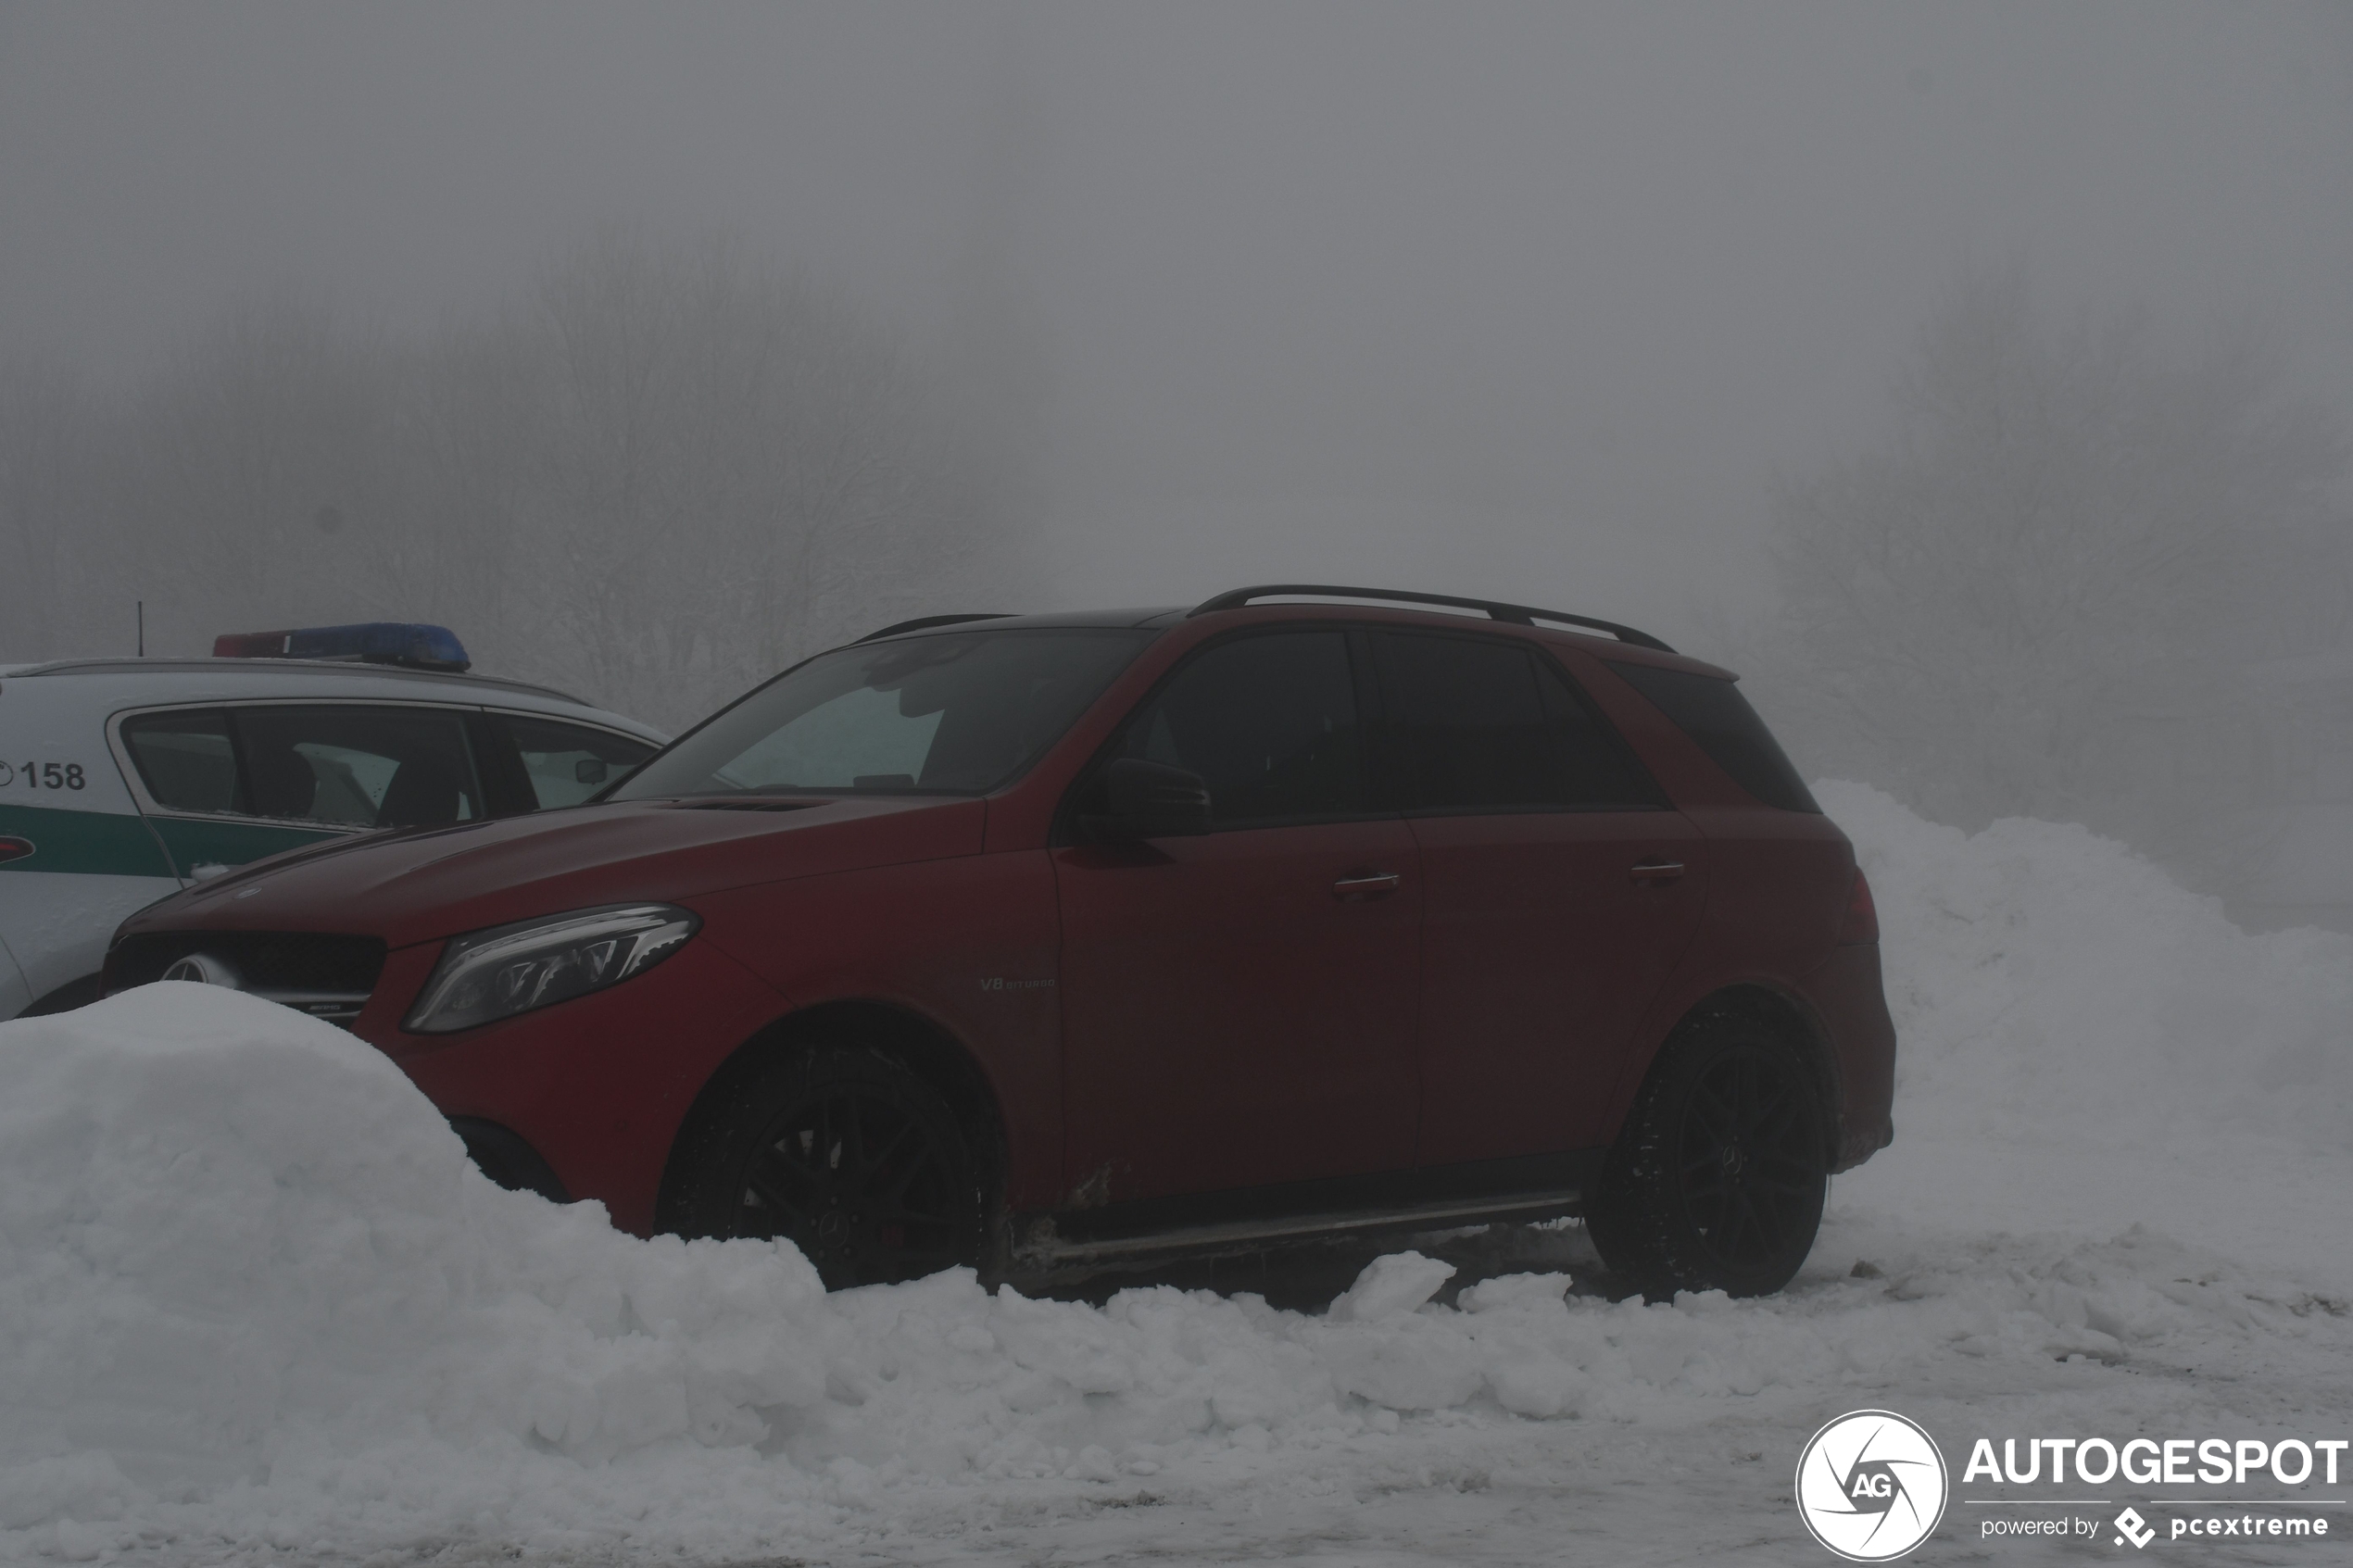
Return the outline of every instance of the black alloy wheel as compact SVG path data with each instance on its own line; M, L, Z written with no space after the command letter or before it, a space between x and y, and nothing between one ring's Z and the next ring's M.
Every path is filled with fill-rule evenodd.
M789 1240L815 1265L827 1289L904 1281L981 1261L985 1208L978 1170L953 1112L932 1085L893 1060L864 1049L827 1049L799 1055L745 1085L705 1153L690 1200L695 1211L689 1234Z
M1792 1279L1814 1244L1827 1194L1829 1116L1818 1077L1804 1056L1766 1024L1736 1014L1718 1013L1693 1020L1663 1050L1610 1157L1588 1216L1592 1236L1610 1269L1645 1295L1659 1299L1677 1290L1719 1288L1739 1297L1771 1293Z
M1715 1058L1697 1074L1681 1123L1678 1164L1683 1207L1711 1260L1733 1271L1768 1267L1800 1239L1810 1246L1823 1195L1818 1123L1807 1112L1810 1092L1778 1054L1743 1044Z

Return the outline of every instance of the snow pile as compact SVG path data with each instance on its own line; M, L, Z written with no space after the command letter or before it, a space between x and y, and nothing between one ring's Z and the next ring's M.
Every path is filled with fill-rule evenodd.
M842 1345L834 1374L841 1399L795 1423L784 1449L814 1467L849 1454L895 1474L1111 1477L1114 1468L1151 1474L1209 1440L1262 1449L1273 1443L1315 1445L1395 1428L1398 1413L1463 1410L1642 1423L1759 1392L1861 1383L1933 1354L1999 1358L2042 1367L2074 1355L2109 1362L2219 1328L2297 1338L2346 1311L2334 1298L2262 1282L2223 1261L2138 1229L2106 1243L1985 1243L1934 1256L1892 1250L1859 1278L1845 1268L1793 1297L1737 1303L1716 1292L1659 1305L1567 1295L1563 1273L1495 1276L1464 1289L1454 1309L1428 1304L1453 1269L1412 1251L1379 1259L1324 1316L1276 1311L1254 1298L1154 1288L1122 1291L1102 1307L983 1294L963 1275L841 1298L860 1330Z
M2250 935L2229 922L2220 900L2189 892L2122 845L2080 827L2011 818L1974 834L1921 821L1886 795L1864 785L1825 781L1817 789L1825 809L1851 836L1878 897L1888 995L1899 1033L1898 1137L1937 1122L1969 1135L2007 1136L2026 1129L2176 1138L2224 1121L2353 1150L2353 936L2310 929Z
M472 1169L453 1134L388 1060L343 1032L217 987L156 985L73 1013L0 1026L0 1525L21 1525L62 1509L94 1512L146 1489L180 1496L262 1474L289 1456L418 1434L464 1445L492 1436L589 1461L676 1439L744 1443L766 1430L752 1409L813 1403L824 1398L824 1373L810 1323L826 1314L815 1273L791 1249L635 1240L612 1231L595 1208L557 1208L494 1187Z
M1560 1271L1483 1279L1440 1306L1451 1266L1409 1251L1378 1261L1323 1314L1176 1288L1125 1291L1101 1307L983 1292L967 1273L828 1297L790 1247L623 1237L593 1204L560 1209L483 1180L432 1107L376 1052L330 1026L219 988L161 984L68 1014L0 1026L0 1555L86 1557L135 1549L356 1554L449 1537L532 1542L536 1549L763 1554L883 1529L922 1502L985 1489L1206 1486L1240 1464L1299 1463L1524 1418L1672 1427L1773 1399L1869 1404L1868 1388L2039 1386L2057 1363L2210 1362L2221 1346L2341 1358L2353 1345L2346 1303L2125 1224L2021 1240L1920 1223L1928 1201L2043 1136L2071 1150L2087 1118L2109 1128L2200 1113L2344 1139L2347 939L2297 933L2248 938L2119 848L2073 830L2006 822L1972 838L1921 823L1871 791L1820 786L1874 875L1905 1056L1897 1146L1848 1184L1894 1171L1892 1223L1840 1209L1799 1286L1769 1302L1692 1296L1657 1307L1575 1295Z

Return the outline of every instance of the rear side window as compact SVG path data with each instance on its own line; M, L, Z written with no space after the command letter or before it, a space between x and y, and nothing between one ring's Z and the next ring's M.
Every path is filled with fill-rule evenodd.
M145 716L124 721L120 733L149 794L161 808L177 812L239 815L339 828L438 825L478 820L484 815L483 797L460 714L443 710L397 707L266 706Z
M1384 750L1403 809L1422 812L1648 809L1663 804L1660 794L1617 735L1590 711L1550 664L1518 644L1425 634L1377 633L1372 636L1382 696Z
M1338 630L1249 635L1214 646L1187 662L1131 719L1124 734L1124 755L1180 768L1201 775L1208 789L1214 823L1219 827L1262 826L1364 816L1373 809L1346 633Z
M624 779L654 752L653 746L607 732L558 721L509 715L502 720L519 753L538 809L579 804L608 784Z
M195 813L232 813L245 810L226 713L216 711L157 715L125 721L121 734L151 797L168 810Z
M1820 809L1770 732L1730 680L1644 664L1611 661L1609 667L1655 704L1740 785L1764 803L1784 809L1818 813Z

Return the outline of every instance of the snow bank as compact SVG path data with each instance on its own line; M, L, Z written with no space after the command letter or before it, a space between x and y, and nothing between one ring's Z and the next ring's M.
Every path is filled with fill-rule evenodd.
M0 1525L21 1526L62 1512L98 1516L138 1497L192 1497L394 1439L598 1461L667 1443L745 1444L766 1432L756 1411L822 1400L824 1372L812 1324L827 1314L815 1273L792 1249L635 1240L612 1231L590 1206L564 1210L495 1187L472 1169L459 1142L406 1078L377 1052L338 1030L217 987L169 983L0 1032Z
M1888 996L1899 1032L1898 1137L1931 1128L1999 1141L2027 1132L2095 1135L2111 1141L2204 1138L2220 1123L2353 1151L2353 936L2309 929L2250 935L2229 922L2220 900L2189 892L2126 847L2078 826L2010 819L1973 834L1922 821L1887 796L1866 785L1824 781L1816 789L1826 810L1851 836L1878 897Z
M2347 1337L2339 1303L2135 1228L2104 1241L1834 1223L1797 1288L1766 1303L1692 1296L1660 1307L1573 1295L1560 1272L1484 1279L1438 1306L1450 1266L1409 1251L1378 1261L1322 1315L1276 1311L1255 1297L1146 1288L1092 1306L984 1293L967 1273L829 1296L788 1246L626 1238L591 1204L560 1209L481 1179L431 1106L377 1053L332 1027L217 988L161 984L62 1016L0 1024L0 1550L20 1557L274 1549L308 1559L455 1538L530 1542L535 1549L753 1555L841 1540L958 1488L1163 1486L1279 1458L1378 1449L1433 1430L1530 1418L1671 1425L1762 1398L1806 1399L1992 1366L2037 1380L2060 1358L2115 1363L2209 1342ZM2246 938L2122 850L2073 830L2006 822L1972 838L1925 825L1869 791L1821 786L1874 874L1906 1055L1897 1123L1949 1123L1951 1159L2002 1160L2006 1135L2117 1111L2119 1072L2171 1117L2193 1107L2343 1140L2347 947L2310 933Z

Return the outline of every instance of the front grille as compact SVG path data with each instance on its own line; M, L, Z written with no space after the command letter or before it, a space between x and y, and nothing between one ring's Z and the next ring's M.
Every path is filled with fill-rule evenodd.
M109 994L160 979L180 960L201 957L227 968L240 989L333 1022L345 1023L357 1017L371 993L385 960L386 944L377 937L321 934L199 931L139 934L124 938L107 956L103 988Z

